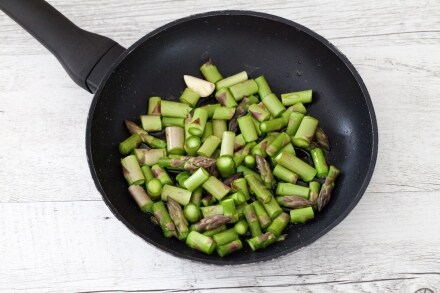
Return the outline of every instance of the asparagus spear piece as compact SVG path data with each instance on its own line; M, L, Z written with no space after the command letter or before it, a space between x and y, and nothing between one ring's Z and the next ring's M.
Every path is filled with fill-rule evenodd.
M220 173L221 177L224 178L228 177L234 174L235 172L235 164L233 158L228 156L218 157L216 164L217 169Z
M253 206L253 205L248 204L250 205L246 205L243 211L243 213L245 217L248 224L249 229L251 233L252 237L255 237L262 234L259 222Z
M240 135L236 135L234 141L234 152L238 151L243 148L246 144L246 142L242 134L238 134Z
M220 181L216 178L212 176L210 176L208 180L202 185L204 189L214 196L217 200L220 200L229 193L230 189L231 188L225 185Z
M248 79L248 76L245 70L234 75L227 77L216 82L216 86L217 90L224 88L227 88L233 86L233 85L244 81Z
M306 199L308 199L309 198L310 190L308 187L287 183L283 183L279 182L277 186L276 191L276 195L282 196L295 195L300 196Z
M203 217L207 217L215 215L222 215L224 214L223 210L223 206L220 204L216 204L218 205L205 206L207 207L201 207L200 210L202 213Z
M131 134L135 134L139 135L142 141L148 145L153 148L164 148L166 147L166 143L162 140L154 137L150 135L144 130L133 122L126 120L125 119L125 123L127 128Z
M301 113L305 115L307 112L306 108L305 107L302 103L297 103L293 105L288 108L293 112L297 112Z
M243 211L246 205L247 205L246 201L245 203L240 204L236 206L237 216L238 214L239 219L241 219L245 218L244 215Z
M174 224L171 219L169 214L163 202L161 201L160 201L153 204L152 209L154 215L157 221L160 225L163 231L165 237L169 237L173 236L177 237L176 229Z
M227 185L227 186L231 187L232 182L237 179L242 177L244 175L241 173L236 173L223 180L223 184Z
M258 86L256 82L254 80L250 79L236 84L229 87L230 91L235 99L236 101L240 101L244 98L243 97L255 94L258 92Z
M274 234L270 232L266 232L266 233L255 236L253 238L246 240L252 251L256 251L256 250L264 248L275 242L277 238Z
M224 78L223 77L220 73L217 68L213 63L211 59L210 59L200 67L200 70L202 74L208 82L215 83L220 80Z
M239 205L244 203L248 200L246 200L246 196L240 191L239 191L232 194L228 195L223 198L224 199L222 200L233 199L236 205Z
M262 122L268 120L270 117L270 113L267 111L265 106L261 103L259 104L253 104L249 106L248 111L257 121Z
M161 118L160 116L150 115L141 115L140 118L142 127L145 131L149 132L162 131L162 123Z
M184 214L186 218L189 222L193 223L197 222L201 218L201 214L200 209L196 204L190 203L184 207Z
M215 110L212 118L218 120L231 120L235 113L235 108L233 107L219 107L215 109Z
M294 145L299 147L306 148L310 147L310 143L311 141L314 137L316 129L318 125L318 120L310 116L305 116L302 120L300 125L297 131L292 140L292 141Z
M235 240L239 239L239 235L235 232L234 228L232 228L227 230L226 230L214 235L213 238L217 245L218 246L226 245L227 244Z
M290 212L290 216L292 224L293 223L304 223L314 218L314 212L312 207L306 207L304 208L296 209L292 209Z
M269 156L273 156L277 154L281 149L290 143L290 137L284 132L282 132L269 144L266 150L266 152Z
M198 206L200 206L202 197L204 192L203 187L200 186L192 192L192 197L191 195L190 203L192 203Z
M272 132L275 131L283 129L285 126L284 120L281 118L277 118L271 120L262 122L260 125L260 130L264 133Z
M190 134L198 137L202 137L204 130L208 117L208 112L206 109L200 108L196 108L193 115L188 131Z
M284 152L281 153L275 157L275 161L279 164L293 172L301 177L303 181L308 182L312 181L316 174L316 170L305 162L291 154Z
M236 213L235 203L234 199L230 198L231 199L224 199L221 201L221 205L223 209L223 214L231 218L230 222L233 223L238 221L238 216Z
M253 104L254 100L253 101L250 97L246 97L242 99L235 112L234 115L229 122L229 131L236 132L238 129L238 124L237 119L247 114L248 112L248 108Z
M328 172L328 166L326 162L325 157L321 148L315 148L310 151L310 153L312 157L315 168L317 171L317 177L319 178L323 178L327 176Z
M241 117L237 119L238 124L241 132L246 142L250 142L254 141L258 139L258 137L252 118L249 114L246 115Z
M153 115L160 116L161 114L161 98L156 96L154 97L150 97L148 101L149 102L148 111L148 115Z
M179 101L188 105L192 107L195 107L199 100L200 99L200 95L196 92L188 87L186 87L179 98Z
M191 108L186 104L178 102L163 100L161 102L161 114L162 116L179 118L185 118L187 117L189 113Z
M135 149L134 152L135 155L138 160L140 165L142 166L146 165L151 166L156 164L159 162L160 158L164 157L167 155L165 149L149 149L151 150L145 149Z
M138 185L132 185L130 186L129 186L128 190L130 194L137 204L143 213L152 211L153 202L151 199L142 187Z
M184 215L183 211L180 205L170 197L169 197L167 202L167 206L169 213L170 217L172 220L176 228L177 232L177 236L179 240L183 240L186 239L189 233L188 224L188 222Z
M193 191L207 181L210 175L209 174L204 168L199 168L196 172L191 175L188 179L187 178L183 184L183 185L186 189L192 192Z
M272 223L267 229L267 231L272 233L278 238L287 226L290 220L290 218L289 214L285 213L281 213L279 216L274 219Z
M321 188L318 198L318 210L319 212L327 205L330 200L331 196L331 193L334 188L336 179L340 174L340 170L335 167L335 166L331 165L329 169L329 171L324 183Z
M245 235L248 230L248 224L246 220L244 219L241 220L235 224L234 229L238 235Z
M298 176L298 175L292 172L288 169L279 164L277 164L273 170L273 175L283 181L294 184L297 182Z
M267 155L266 151L268 146L275 138L275 136L268 136L264 139L254 147L253 147L251 151L252 155L261 155L264 159Z
M259 226L263 229L267 228L271 223L272 222L271 219L264 208L261 202L257 201L256 201L252 203L253 207L259 223Z
M253 175L258 181L262 182L261 176L259 174L252 170L242 165L238 167L237 168L237 172L242 172L244 176L251 175Z
M274 118L278 118L286 109L275 94L271 93L264 97L262 101L266 108Z
M234 180L231 185L231 187L232 191L237 192L241 192L245 197L245 199L246 201L250 199L250 196L246 180L245 178L241 178Z
M296 152L292 143L289 143L282 148L275 156L271 157L271 159L273 159L279 154L282 152L290 153L291 154L295 156L296 156ZM276 166L276 161L275 164Z
M256 167L256 158L252 155L247 155L244 159L244 163L246 166L247 167L251 169L255 169Z
M162 184L159 179L154 178L150 180L146 185L148 193L155 201L160 199L160 198L162 191Z
M145 165L141 167L142 172L145 178L145 183L147 183L151 180L155 178L154 177L151 171L151 167L146 165Z
M320 183L315 181L311 181L310 183L309 181L310 194L309 199L313 204L316 209L317 206L317 202L321 185Z
M312 90L304 90L306 91L293 92L281 94L281 98L283 105L288 106L295 105L293 104L300 103L311 103L312 101Z
M212 254L216 247L216 244L212 238L195 231L191 231L186 239L186 244L190 247L194 249L196 249L207 254Z
M204 207L212 205L215 201L216 199L211 195L213 194L207 193L202 199L201 201Z
M264 183L267 188L271 188L274 182L272 171L270 167L270 165L262 156L256 155L255 158L256 158L256 162L259 173Z
M167 127L171 126L175 126L182 127L183 128L185 124L185 119L183 118L166 117L162 117L162 127L166 128Z
M246 175L245 178L248 184L250 189L262 203L268 203L271 199L272 195L270 191L266 189L266 188L262 183L262 182L257 179L258 178L254 176L250 174L251 175Z
M190 201L191 197L191 192L187 190L167 184L163 186L161 196L161 200L163 201L167 201L169 197L173 199L177 202L183 206L187 205Z
M240 239L238 239L226 244L221 246L217 246L217 254L221 257L223 257L237 251L242 249L243 245Z
M159 166L167 168L177 169L181 169L191 171L195 171L200 168L204 168L206 169L214 165L215 165L216 160L208 157L200 156L195 157L187 156L182 156L178 158L163 157L158 161Z
M132 135L123 141L119 144L119 150L122 155L127 155L132 152L135 148L137 148L142 141L140 136L137 134L132 134Z
M205 127L203 134L201 138L201 142L205 142L206 140L209 136L213 135L213 123L209 121L207 121Z
M234 153L234 148L235 136L236 136L234 132L229 131L225 131L223 134L222 139L220 152L220 156L228 156L232 157Z
M217 234L223 231L227 230L227 229L226 225L221 225L223 226L220 226L214 229L210 230L208 230L202 233L204 235L210 237L212 237Z
M145 179L141 169L135 156L133 154L122 159L121 162L123 173L123 174L129 185L141 185L145 183Z
M236 167L237 166L241 165L247 155L249 155L252 149L256 146L256 142L248 142L241 150L237 151L233 154L233 159L235 163Z
M215 215L207 217L206 217L202 219L198 222L194 224L194 230L198 232L202 232L208 230L212 230L229 222L231 219L230 217L222 215Z
M313 202L300 196L295 195L292 195L288 196L278 196L276 199L278 203L282 206L289 208L295 209L307 207L312 206Z
M197 151L197 155L207 157L211 157L214 152L220 144L221 142L221 140L217 137L213 135L212 135L206 139L206 140L202 145Z
M254 95L251 95L246 98L249 99L250 104L256 104L260 102L259 98L258 97Z
M183 188L184 188L184 182L191 176L190 172L186 171L179 173L175 178L178 183L179 186Z
M254 127L258 136L259 137L264 136L263 133L260 128L261 123L253 117L251 115L251 119L254 125Z
M330 146L328 138L324 131L321 127L317 127L315 134L315 138L319 145L324 149L328 151L330 150Z
M165 130L167 145L167 152L170 154L174 154L183 155L184 153L184 132L183 128L179 127L167 127Z
M287 125L286 131L285 132L290 136L294 136L296 133L300 125L303 118L304 118L304 114L297 112L292 112L290 115Z
M292 107L287 108L283 113L282 113L280 117L283 119L285 125L288 125L289 120L290 116L294 111L293 111Z
M277 201L273 196L270 201L267 203L263 204L264 208L269 216L272 220L280 215L283 211L281 207L279 205Z
M151 168L152 173L155 178L159 179L162 184L163 185L167 184L171 185L172 183L172 181L166 170L161 167L158 165L153 165Z
M197 152L201 145L201 140L199 137L195 136L191 136L185 140L184 147L185 152L190 156L194 156L198 153Z
M237 107L237 102L234 98L234 97L231 93L228 88L222 88L215 93L215 97L216 99L222 106L227 107Z
M255 79L256 84L257 82L258 88L258 93L260 97L260 99L264 99L267 95L271 94L272 92L264 76L262 75Z
M218 120L214 119L212 122L213 126L213 135L219 138L220 139L222 139L223 135L223 133L227 131L227 124L226 120Z

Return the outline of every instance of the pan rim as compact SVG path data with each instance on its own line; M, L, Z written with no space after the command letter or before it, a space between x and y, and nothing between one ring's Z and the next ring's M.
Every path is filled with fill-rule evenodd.
M130 231L144 240L149 244L173 256L186 259L200 263L220 265L233 265L248 264L272 260L284 255L298 251L314 242L341 223L345 218L354 208L358 203L364 194L372 177L376 163L378 151L378 130L376 117L372 101L365 84L354 66L340 50L325 38L313 31L293 21L281 17L266 13L246 10L220 10L191 15L168 23L148 33L133 44L116 59L103 78L92 100L87 119L86 134L86 147L87 159L92 178L105 203L119 221L121 221ZM133 51L142 44L158 34L177 25L197 19L209 18L215 16L248 16L266 19L282 23L305 33L318 41L332 51L347 67L357 83L363 94L367 107L369 113L372 130L372 152L368 164L368 170L360 188L350 205L348 205L340 215L323 229L293 249L286 249L276 253L263 256L255 259L251 258L243 260L236 260L233 262L225 262L222 258L203 259L191 255L187 255L152 241L133 226L119 213L117 208L110 202L100 182L94 166L91 145L91 132L92 122L96 106L102 91L105 85L116 67Z

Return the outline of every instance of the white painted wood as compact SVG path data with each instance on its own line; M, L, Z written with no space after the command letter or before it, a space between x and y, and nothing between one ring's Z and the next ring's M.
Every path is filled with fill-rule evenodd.
M84 146L84 132L91 96L71 82L57 61L23 30L4 15L0 15L0 291L4 292L153 291L235 292L239 289L252 292L281 292L288 291L311 292L414 292L424 286L440 293L440 123L440 56L440 1L403 1L304 1L181 1L53 0L49 1L83 28L112 37L123 45L128 46L149 31L177 18L200 12L219 9L250 9L271 13L294 20L322 34L338 47L356 66L369 89L376 111L379 127L379 156L375 173L367 192L357 207L339 226L307 248L277 260L245 266L223 267L209 266L178 259L157 250L129 232L106 208L89 175Z

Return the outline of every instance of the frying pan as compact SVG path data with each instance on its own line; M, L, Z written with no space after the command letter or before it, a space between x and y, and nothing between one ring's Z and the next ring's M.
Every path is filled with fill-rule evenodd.
M0 0L0 8L49 49L58 59L71 77L77 84L95 95L89 112L86 134L86 145L89 167L96 186L109 208L130 230L158 248L177 256L206 263L223 264L240 264L272 259L298 249L313 242L341 222L360 200L371 178L377 157L378 137L377 125L373 106L366 88L360 76L346 57L324 38L297 23L272 15L248 11L216 11L195 15L169 23L147 34L129 48L125 49L112 40L80 29L43 0ZM176 100L184 87L182 76L186 74L197 75L199 66L211 57L225 77L245 69L253 78L264 73L275 93L279 93L312 88L314 92L314 103L308 107L309 112L318 119L330 138L332 147L328 160L342 170L329 205L311 223L304 225L291 225L287 229L288 238L266 249L253 253L246 247L241 251L222 259L214 255L207 255L191 249L177 239L163 237L161 229L150 222L148 215L143 214L127 193L127 185L121 173L118 143L129 135L123 124L124 119L137 120L139 115L146 112L149 96L158 95L165 99Z

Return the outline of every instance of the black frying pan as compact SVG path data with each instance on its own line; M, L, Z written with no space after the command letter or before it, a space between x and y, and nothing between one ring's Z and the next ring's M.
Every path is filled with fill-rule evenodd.
M346 57L325 39L308 29L291 21L267 14L244 11L216 11L192 16L172 22L148 34L126 50L110 39L81 30L43 0L0 0L0 8L27 30L55 55L75 82L82 87L95 94L88 118L86 137L87 154L92 177L105 202L116 216L133 232L157 247L176 256L208 263L223 264L248 263L271 259L298 249L314 241L341 222L360 200L371 178L377 157L378 135L375 114L368 92L358 73ZM252 253L246 248L240 252L221 259L214 255L210 256L191 249L174 238L164 238L159 227L154 226L145 214L141 213L137 206L127 193L127 185L121 173L118 143L129 135L123 124L124 119L137 120L139 115L146 112L149 96L158 95L165 99L176 100L184 86L182 79L183 74L197 74L198 68L208 57L212 58L226 76L245 69L253 78L264 73L275 93L307 89L314 89L314 103L308 108L311 114L317 117L331 139L332 149L328 160L343 170L330 203L325 210L317 215L312 224L289 226L287 239L264 250Z

